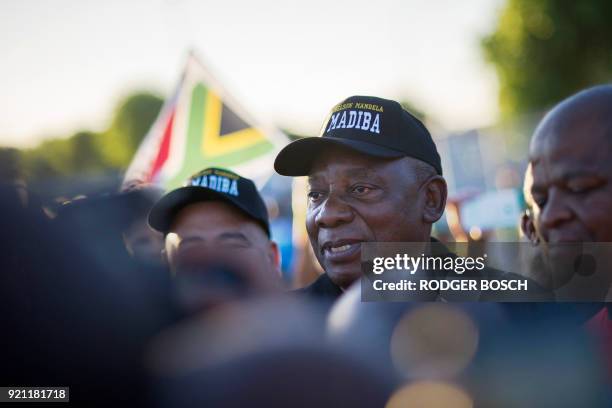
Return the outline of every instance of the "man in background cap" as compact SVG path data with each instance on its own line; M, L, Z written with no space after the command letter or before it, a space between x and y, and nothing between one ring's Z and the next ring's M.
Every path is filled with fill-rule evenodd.
M149 215L149 223L154 229L163 233L165 237L165 253L170 269L177 277L196 280L204 286L232 292L238 290L251 291L264 291L279 288L281 283L279 250L277 244L271 240L267 209L255 185L252 181L227 170L216 168L208 168L192 176L183 187L173 190L161 198L153 207Z
M440 157L429 132L420 121L394 101L368 96L352 96L335 106L323 125L320 137L304 138L291 143L280 152L275 161L275 169L279 174L289 176L308 176L308 201L306 225L311 245L325 273L303 292L328 299L336 298L361 275L361 242L429 242L432 224L442 216L447 198L447 186L442 174Z
M163 234L150 228L148 224L148 214L155 202L161 198L163 191L155 186L142 183L136 184L125 186L117 196L118 198L124 196L124 200L129 199L130 206L132 209L132 215L123 228L122 234L126 249L132 258L145 265L152 266L161 266L165 264L162 253L164 243Z

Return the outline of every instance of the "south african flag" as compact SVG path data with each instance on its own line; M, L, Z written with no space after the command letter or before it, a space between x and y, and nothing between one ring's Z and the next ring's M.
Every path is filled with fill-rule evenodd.
M125 175L124 183L141 182L157 184L167 189L177 188L192 174L206 167L225 167L254 180L260 188L273 172L273 161L276 154L287 141L286 136L277 129L265 127L251 117L235 103L192 53L188 59L184 72L172 96L166 100L159 115L138 149Z

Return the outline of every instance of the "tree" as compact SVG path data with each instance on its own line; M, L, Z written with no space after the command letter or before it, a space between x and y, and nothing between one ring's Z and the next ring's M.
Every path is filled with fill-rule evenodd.
M26 150L21 152L24 170L30 180L43 180L49 178L98 174L122 171L126 168L143 138L159 112L163 99L148 92L138 92L128 96L118 104L109 128L105 132L98 133L87 131L80 131L67 138L58 138L45 141L35 148Z
M111 124L109 128L99 139L102 153L109 165L114 168L123 169L128 165L135 152L160 110L163 102L161 98L148 92L139 92L129 96L118 104Z
M22 159L19 150L12 148L0 148L0 183L9 182L14 182L21 179L23 176L21 166L21 161Z
M612 2L607 0L574 1L570 0L508 0L498 19L495 31L481 40L485 58L495 67L500 84L500 106L503 117L507 119L516 115L542 111L577 91L612 79Z
M97 146L97 139L100 135L90 132L84 131L76 133L70 140L71 152L71 173L79 173L83 174L103 172L107 166Z

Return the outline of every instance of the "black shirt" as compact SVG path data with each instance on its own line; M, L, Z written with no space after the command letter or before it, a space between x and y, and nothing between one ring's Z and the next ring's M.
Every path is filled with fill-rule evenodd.
M313 283L308 286L292 291L295 293L316 300L320 300L333 302L342 295L343 292L341 288L334 284L326 273L324 273L316 279Z

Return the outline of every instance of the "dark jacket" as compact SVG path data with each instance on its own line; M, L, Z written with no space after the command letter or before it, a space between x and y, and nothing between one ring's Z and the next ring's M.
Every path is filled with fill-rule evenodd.
M326 273L322 273L311 285L292 291L296 294L307 297L313 300L327 301L332 302L342 295L343 291L338 286L334 284Z

